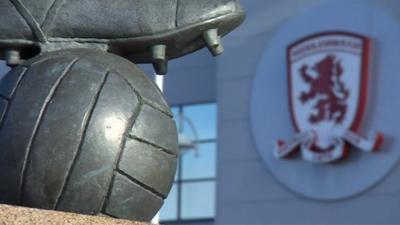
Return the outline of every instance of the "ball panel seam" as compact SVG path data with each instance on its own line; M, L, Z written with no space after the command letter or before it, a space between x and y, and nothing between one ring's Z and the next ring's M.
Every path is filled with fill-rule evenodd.
M81 152L84 141L87 134L87 130L89 126L94 111L98 102L101 93L107 80L109 74L108 70L104 75L103 79L94 98L86 120L84 123L84 127L83 133L81 137L78 149L75 154L71 163L68 172L67 170L67 175L63 184L62 189L59 195L56 200L55 209L58 209L65 196L66 188L67 185L75 166L76 166L76 162L79 157L79 155Z
M6 112L8 108L9 101L7 99L3 98L0 95L0 126L2 122L4 117L5 117Z
M121 142L120 150L116 160L114 164L113 174L111 178L110 179L110 184L102 203L100 211L104 213L107 211L105 209L107 204L109 196L110 196L112 191L115 178L115 172L117 169L120 161L126 144L126 140L130 130L133 126L141 110L142 106L142 99L140 95L136 92L135 91L134 87L122 76L117 72L115 70L115 74L116 74L123 80L124 80L134 93L137 98L138 102L138 104L133 111L131 116L128 121L125 132L124 131L123 139Z
M75 58L67 65L55 82L56 83L53 83L51 88L41 108L38 116L35 122L35 124L30 138L27 145L22 167L22 173L20 179L20 188L21 192L22 193L25 188L26 181L27 167L30 157L32 148L32 144L36 138L37 132L38 131L44 115L50 102L53 98L58 88L62 81L66 78L74 64L79 60L79 58ZM22 197L23 195L21 194L20 201L21 204L23 201Z

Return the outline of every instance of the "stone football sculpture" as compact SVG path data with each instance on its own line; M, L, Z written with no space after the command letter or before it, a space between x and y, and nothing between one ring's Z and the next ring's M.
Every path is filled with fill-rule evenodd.
M134 63L153 63L158 74L166 73L168 59L179 57L206 46L216 55L222 52L221 37L239 25L245 16L237 1L229 0L124 0L116 2L107 0L2 0L0 4L0 57L14 68L0 81L0 203L10 204L90 214L102 214L114 217L145 221L149 221L160 208L172 185L178 156L177 133L170 110L160 91Z

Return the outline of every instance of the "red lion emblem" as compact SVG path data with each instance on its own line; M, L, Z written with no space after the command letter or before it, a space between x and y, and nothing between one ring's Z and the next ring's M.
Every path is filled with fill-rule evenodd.
M335 55L329 54L311 68L317 75L315 78L308 73L308 65L303 65L300 69L300 73L303 80L310 85L310 90L307 92L301 92L300 99L303 104L312 99L318 98L318 100L313 107L318 112L309 116L309 121L312 123L317 123L323 120L333 120L337 123L341 123L347 110L347 106L346 101L349 95L349 91L340 79L344 71L340 61L336 60Z
M370 41L368 37L346 32L322 32L305 37L288 46L287 51L288 99L290 114L296 133L289 139L284 141L280 140L276 141L273 155L278 158L283 158L288 156L298 148L301 152L302 158L309 161L327 163L332 162L346 156L349 144L365 152L370 152L378 150L383 140L383 135L378 132L371 133L367 138L357 134L365 107L367 93Z

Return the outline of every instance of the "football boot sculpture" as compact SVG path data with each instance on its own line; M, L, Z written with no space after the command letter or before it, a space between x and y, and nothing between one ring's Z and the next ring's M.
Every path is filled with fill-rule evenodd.
M221 37L237 27L244 20L244 13L236 0L121 0L117 1L101 0L1 0L0 5L0 58L5 60L12 69L0 82L0 203L66 211L145 221L150 220L160 208L172 185L178 157L177 133L171 112L160 91L134 63L153 63L157 74L166 74L168 61L207 46L215 56L223 52Z

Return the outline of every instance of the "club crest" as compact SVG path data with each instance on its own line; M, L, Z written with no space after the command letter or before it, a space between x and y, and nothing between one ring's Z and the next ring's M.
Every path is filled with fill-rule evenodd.
M373 133L366 138L361 136L358 132L366 105L368 83L370 40L366 37L356 34L344 32L326 32L313 35L302 39L289 46L287 50L289 109L296 134L290 139L277 141L274 153L277 158L282 158L299 148L302 156L307 161L327 163L337 160L345 156L350 145L364 151L374 151L378 149L383 140L383 136L380 132Z

